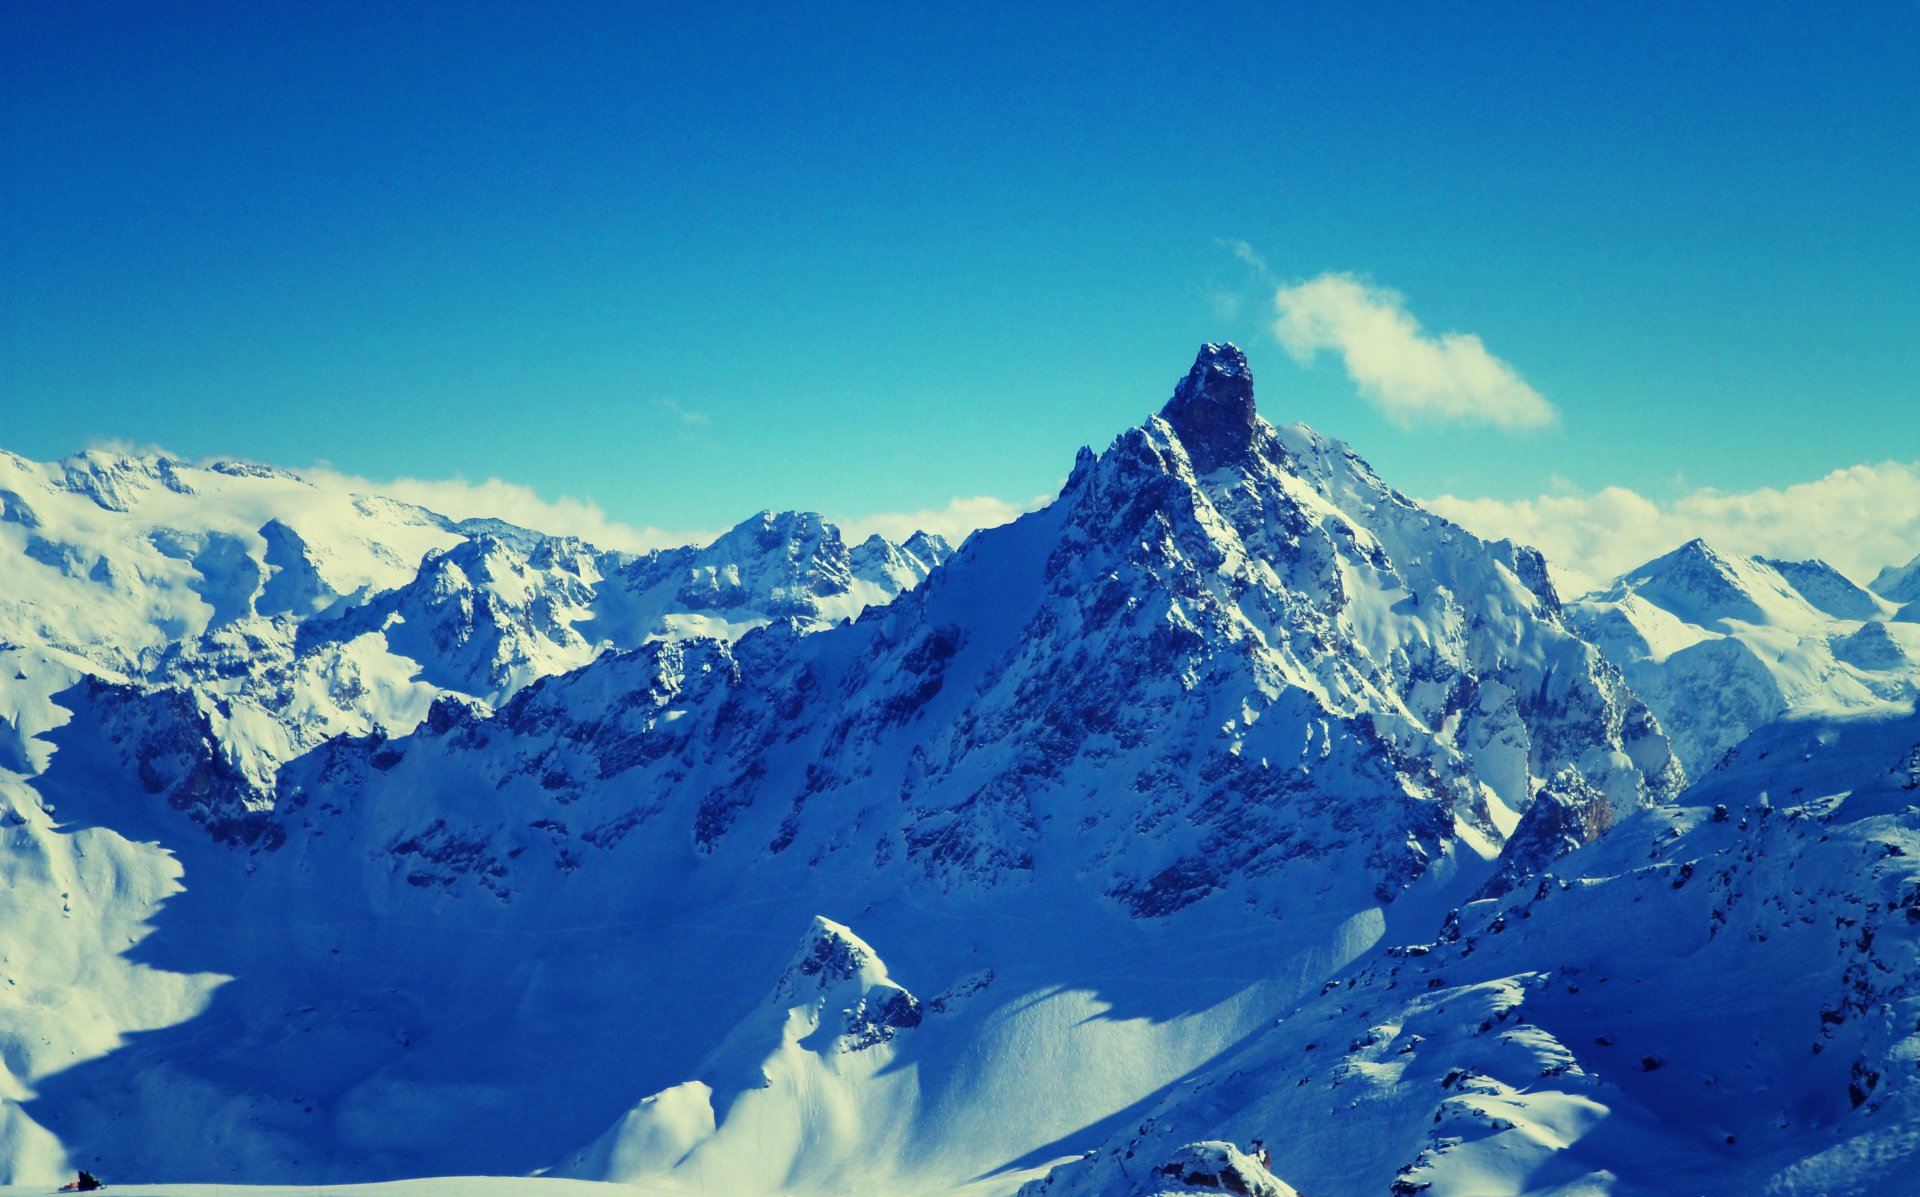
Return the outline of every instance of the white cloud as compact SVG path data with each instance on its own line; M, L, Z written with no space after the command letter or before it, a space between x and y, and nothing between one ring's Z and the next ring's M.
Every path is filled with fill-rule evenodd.
M453 519L492 517L551 534L576 536L598 547L637 553L676 545L709 543L725 530L669 530L654 526L634 526L611 519L596 502L566 496L546 500L530 487L493 477L478 483L460 479L438 480L411 478L379 482L320 467L301 471L302 475L318 485L389 497L418 505ZM1053 495L1038 495L1023 504L986 496L956 497L941 507L905 512L881 513L843 520L835 518L849 544L857 543L875 532L898 543L920 529L941 535L957 546L973 530L1001 525L1051 502ZM742 519L750 512L750 504L742 506Z
M94 437L87 442L84 451L131 457L161 457L180 461L179 455L156 443L113 437Z
M1543 426L1556 420L1555 409L1506 362L1488 352L1477 334L1453 332L1432 335L1405 309L1403 296L1391 290L1367 285L1349 273L1323 273L1315 278L1277 289L1274 333L1287 352L1304 365L1324 349L1340 353L1349 376L1365 398L1401 425L1423 420L1474 422L1514 428Z
M1216 244L1227 250L1262 280L1271 281L1274 276L1265 259L1246 240L1227 238L1216 238Z
M389 497L418 505L455 520L492 517L549 534L575 536L600 548L639 553L650 549L710 542L719 532L702 530L668 530L653 526L634 526L611 519L596 502L566 496L546 500L530 487L493 477L478 483L460 479L438 480L411 478L379 482L322 468L303 470L301 475L320 485Z
M1609 487L1591 494L1554 494L1514 501L1443 496L1425 501L1427 506L1482 536L1510 538L1540 548L1569 590L1582 589L1623 573L1698 536L1726 551L1787 559L1819 558L1864 583L1886 565L1904 563L1920 552L1920 463L1888 462L1844 468L1810 482L1738 492L1698 489L1670 502L1657 502L1624 487Z
M1054 495L1037 495L1023 504L988 496L955 497L943 507L907 512L883 513L845 520L837 520L848 543L856 543L876 533L890 540L900 542L917 530L939 534L956 546L972 531L1006 524L1026 513L1046 506Z

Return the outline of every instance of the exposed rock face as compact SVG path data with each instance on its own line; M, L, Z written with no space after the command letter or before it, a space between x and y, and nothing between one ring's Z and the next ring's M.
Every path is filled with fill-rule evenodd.
M1266 1152L1257 1147L1249 1153L1228 1142L1213 1140L1185 1144L1170 1151L1164 1161L1124 1187L1125 1197L1185 1197L1192 1194L1233 1194L1242 1197L1298 1197L1296 1191L1270 1173ZM1018 1197L1051 1197L1055 1193L1079 1191L1073 1187L1089 1169L1087 1160L1062 1166L1019 1190ZM1106 1197L1123 1197L1121 1186L1099 1190Z
M1835 659L1865 672L1883 672L1890 673L1911 670L1915 664L1906 647L1893 633L1886 622L1865 622L1855 631L1830 637L1828 643Z
M1839 620L1868 621L1883 617L1882 605L1871 592L1855 583L1823 560L1793 561L1760 557L1761 562L1775 570L1798 594L1819 611Z
M1244 1152L1232 1144L1218 1141L1205 1141L1186 1145L1178 1149L1155 1170L1155 1185L1161 1185L1160 1193L1219 1193L1238 1194L1244 1197L1297 1197L1295 1190L1271 1175L1262 1159Z
M1902 565L1885 567L1871 583L1871 589L1881 597L1897 604L1904 605L1920 603L1920 555Z
M1740 559L1721 554L1703 539L1697 538L1623 577L1622 584L1697 624L1725 626L1734 621L1761 622L1766 616Z
M1205 474L1243 461L1259 428L1255 407L1252 375L1243 352L1232 343L1203 345L1193 366L1160 414L1174 431L1189 454L1196 473Z
M1475 897L1496 897L1550 866L1558 858L1600 838L1615 824L1616 812L1605 796L1573 771L1566 771L1544 784L1506 842L1499 869L1482 887Z
M220 752L210 717L194 694L178 690L147 691L86 676L69 696L85 718L99 720L118 767L137 778L145 792L165 798L168 806L189 816L222 844L272 849L284 841L284 828L271 817L272 794L258 787Z
M843 1050L860 1051L891 1040L896 1032L920 1026L923 1018L923 1004L905 989L891 982L873 950L843 925L817 916L809 935L776 990L778 1000L790 1003L820 1001L836 1010L822 1012L825 1018L837 1013L844 1026Z

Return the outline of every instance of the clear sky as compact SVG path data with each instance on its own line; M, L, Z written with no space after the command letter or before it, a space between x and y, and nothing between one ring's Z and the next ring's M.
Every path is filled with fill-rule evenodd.
M1236 339L1250 351L1264 413L1347 438L1404 491L1508 499L1621 485L1662 500L1694 488L1784 485L1858 463L1920 459L1920 4L1331 5L227 4L21 1L0 6L5 121L0 169L0 446L45 459L105 438L381 477L496 477L598 502L617 519L672 528L716 528L760 507L808 507L843 516L932 508L971 494L1021 501L1057 486L1080 443L1100 445L1159 405L1203 339ZM1413 320L1433 335L1473 333L1480 363L1542 402L1547 418L1493 422L1391 401L1419 378L1356 383L1339 350ZM1314 308L1291 354L1275 336L1275 291L1329 276L1360 304L1350 328ZM1376 347L1375 374L1478 367Z

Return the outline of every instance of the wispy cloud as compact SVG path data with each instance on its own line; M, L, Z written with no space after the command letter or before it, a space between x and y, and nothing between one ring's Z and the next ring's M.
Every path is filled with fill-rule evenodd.
M151 457L155 456L179 460L179 456L164 446L153 442L138 441L114 437L93 437L86 442L84 452L95 452L133 457Z
M711 418L708 413L688 408L672 399L661 399L656 401L660 407L675 417L680 424L691 426L705 426L711 424Z
M324 487L381 495L413 503L453 519L493 517L550 534L575 536L599 547L635 553L686 544L707 544L725 529L667 529L651 525L637 526L614 520L594 501L566 496L549 499L525 485L494 478L484 480L404 478L380 482L319 466L301 471L302 476ZM1047 493L1019 503L985 495L956 497L943 506L903 512L884 512L846 519L831 517L851 544L876 533L898 542L920 530L937 533L956 545L973 531L1007 523L1025 513L1046 506L1054 497Z
M1231 282L1210 282L1204 290L1214 320L1235 323L1250 306L1259 305L1276 283L1276 277L1262 256L1245 240L1234 238L1214 238L1214 245L1234 258L1245 269L1233 272L1235 276Z
M1223 321L1231 321L1238 318L1243 307L1243 301L1241 296L1230 291L1218 288L1214 288L1207 291L1207 299L1214 318Z
M1885 565L1903 563L1920 553L1920 462L1855 465L1804 483L1736 492L1700 488L1669 502L1658 502L1625 487L1609 487L1590 494L1558 493L1514 501L1443 496L1425 501L1429 507L1482 536L1510 538L1540 548L1570 590L1587 588L1633 568L1697 536L1727 551L1788 559L1821 558L1861 582L1869 581Z
M1251 244L1244 240L1231 238L1216 238L1216 244L1225 249L1246 266L1263 282L1271 282L1276 277L1263 256L1259 254Z
M1023 503L986 496L955 497L942 507L906 512L881 513L837 521L849 542L857 542L876 533L890 540L901 541L918 530L939 534L957 546L972 531L1003 525L1026 513L1047 506L1055 496L1048 494L1035 496Z
M1506 362L1490 353L1476 334L1455 332L1430 334L1406 308L1404 297L1389 289L1369 285L1349 273L1324 273L1310 280L1280 287L1275 296L1277 315L1273 330L1282 345L1298 362L1309 363L1324 349L1338 353L1362 396L1403 426L1422 421L1473 422L1511 428L1543 427L1556 419L1555 409Z

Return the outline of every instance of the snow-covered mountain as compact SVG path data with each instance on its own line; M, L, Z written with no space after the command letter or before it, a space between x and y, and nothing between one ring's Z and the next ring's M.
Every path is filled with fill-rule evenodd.
M83 1165L112 1179L335 1183L415 1176L543 1174L689 1193L1257 1193L1888 1192L1917 1150L1920 731L1895 581L1873 594L1821 564L1726 557L1696 542L1563 609L1537 552L1478 539L1404 498L1338 441L1260 418L1240 351L1209 344L1159 413L1078 461L1055 503L950 550L932 537L849 546L817 516L761 514L709 545L628 557L495 522L461 522L256 468L101 454L50 467L7 458L0 563L20 580L0 602L0 1181L45 1182Z
M28 653L35 661L14 698L0 682L0 703L46 702L47 689L85 673L147 689L177 689L193 700L228 764L265 790L279 764L337 735L405 734L443 694L489 709L538 678L568 671L607 651L694 634L730 639L779 618L813 630L845 620L917 583L952 550L939 538L919 533L900 546L876 536L848 547L836 527L811 513L760 513L709 544L625 555L492 520L453 521L417 506L314 484L289 472L222 460L196 465L161 454L88 453L47 465L0 453L0 652ZM9 718L0 727L0 764L31 773L30 736Z
M43 772L9 780L11 885L36 915L0 938L24 1010L60 994L82 1017L14 1022L4 1127L11 1176L38 1178L93 1159L115 1175L292 1181L543 1170L728 1192L1010 1189L1105 1136L1379 944L1429 926L1475 893L1501 894L1681 784L1660 726L1597 651L1570 632L1537 553L1476 538L1407 500L1337 441L1258 417L1243 355L1208 345L1161 412L1080 461L1052 506L972 538L944 564L930 541L848 550L752 520L702 558L614 567L573 544L458 531L413 575L298 617L289 638L296 660L375 636L438 689L411 735L374 727L277 755L273 771L235 761L200 692L94 678L47 689ZM1206 1142L1176 1156L1181 1174L1259 1178L1257 1154ZM661 635L533 681L577 652L585 644ZM183 628L176 660L207 660L208 621ZM847 624L827 624L890 587L899 597Z
M770 1191L785 1187L787 1163L801 1156L861 1159L880 1146L868 1137L876 1102L912 1101L912 1079L888 1074L896 1059L894 1037L914 1031L957 998L943 996L933 1010L892 980L874 950L845 926L817 917L764 1002L733 1030L699 1069L700 1077L643 1099L593 1144L566 1162L561 1173L637 1184L673 1171L703 1191L719 1193ZM822 1175L815 1183L830 1190L856 1186L868 1175L856 1167L848 1173Z
M1902 620L1920 621L1920 555L1901 566L1888 566L1877 575L1871 584L1871 589L1881 597L1900 606Z
M1690 774L1703 774L1752 731L1788 713L1863 711L1911 704L1920 690L1920 624L1899 619L1892 601L1855 584L1823 561L1791 562L1724 554L1699 539L1620 577L1611 586L1568 604L1568 621L1623 671L1633 689L1656 713Z

